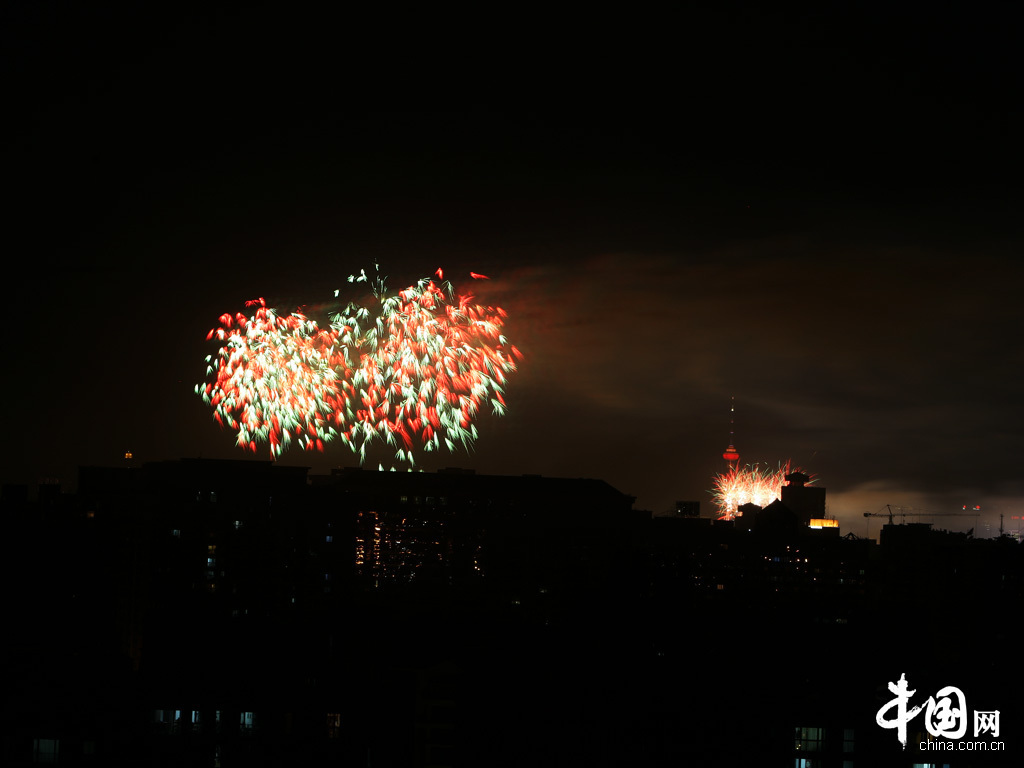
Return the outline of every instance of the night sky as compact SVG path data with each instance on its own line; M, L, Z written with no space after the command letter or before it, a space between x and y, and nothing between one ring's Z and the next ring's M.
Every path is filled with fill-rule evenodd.
M350 273L378 262L395 288L437 270L510 311L507 333L526 358L509 384L507 416L482 418L475 452L426 458L422 467L469 466L478 472L602 478L658 515L691 498L710 514L711 476L725 468L731 398L736 397L735 441L744 462L775 466L789 459L817 476L844 531L876 536L881 522L861 516L889 505L946 513L981 504L979 535L995 535L1000 512L1014 531L1024 510L1021 315L1021 82L1012 19L947 6L866 11L837 6L802 19L693 11L662 19L600 19L477 25L467 38L418 34L416 18L381 26L366 19L279 18L267 10L189 18L48 6L4 10L6 236L3 482L30 483L53 477L72 490L78 464L118 464L128 449L139 462L186 457L243 458L193 391L215 346L204 338L219 316L260 295L282 311L326 302ZM336 444L322 456L292 450L281 461L322 472L357 460ZM976 522L951 516L940 527L965 530ZM469 286L470 269L493 278ZM367 465L390 461L383 449Z

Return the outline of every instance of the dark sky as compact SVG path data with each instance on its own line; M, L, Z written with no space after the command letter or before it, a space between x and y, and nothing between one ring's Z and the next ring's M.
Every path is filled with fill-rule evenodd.
M679 499L707 499L729 437L729 398L736 397L736 443L745 462L793 461L816 474L845 530L878 533L861 515L889 504L940 513L980 503L989 526L1024 512L1021 387L1021 84L1010 15L943 5L866 10L837 4L806 18L682 11L670 18L477 22L475 35L429 35L417 19L282 18L269 11L197 16L36 6L4 10L6 235L8 304L3 481L31 483L54 476L73 488L76 464L118 462L126 449L138 459L241 456L193 391L214 348L204 338L219 316L260 295L283 310L328 299L350 273L379 262L395 287L443 267L457 281L473 269L494 279L470 286L510 310L507 332L526 357L510 384L507 416L483 419L474 455L443 455L423 467L468 466L483 472L601 477L659 514ZM323 456L286 454L283 461L326 470L355 461L338 445ZM967 529L974 521L951 517L943 525Z

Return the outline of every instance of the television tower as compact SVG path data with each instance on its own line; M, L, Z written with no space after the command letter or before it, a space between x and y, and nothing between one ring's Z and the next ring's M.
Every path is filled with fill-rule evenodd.
M722 456L729 464L731 468L734 466L734 462L738 462L740 457L738 452L734 446L734 424L735 402L735 397L731 397L730 414L730 438L728 447Z

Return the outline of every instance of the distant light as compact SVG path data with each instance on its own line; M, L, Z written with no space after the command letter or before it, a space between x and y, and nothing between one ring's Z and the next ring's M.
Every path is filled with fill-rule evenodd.
M809 527L813 529L832 528L839 528L838 521L834 519L828 519L812 518L809 522Z
M128 451L124 454L124 459L129 460L133 458L133 456L132 452Z

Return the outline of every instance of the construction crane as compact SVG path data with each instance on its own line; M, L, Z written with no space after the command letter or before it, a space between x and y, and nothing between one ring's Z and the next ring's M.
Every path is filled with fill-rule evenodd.
M894 512L891 505L886 505L887 512L880 512L873 513L867 512L863 513L863 517L887 517L889 525L892 525L894 515L899 514L901 518L901 524L905 523L905 517L910 516L923 516L927 517L938 516L956 516L979 517L981 513L977 507L974 511L952 512L908 511L901 507L897 507L898 512Z

